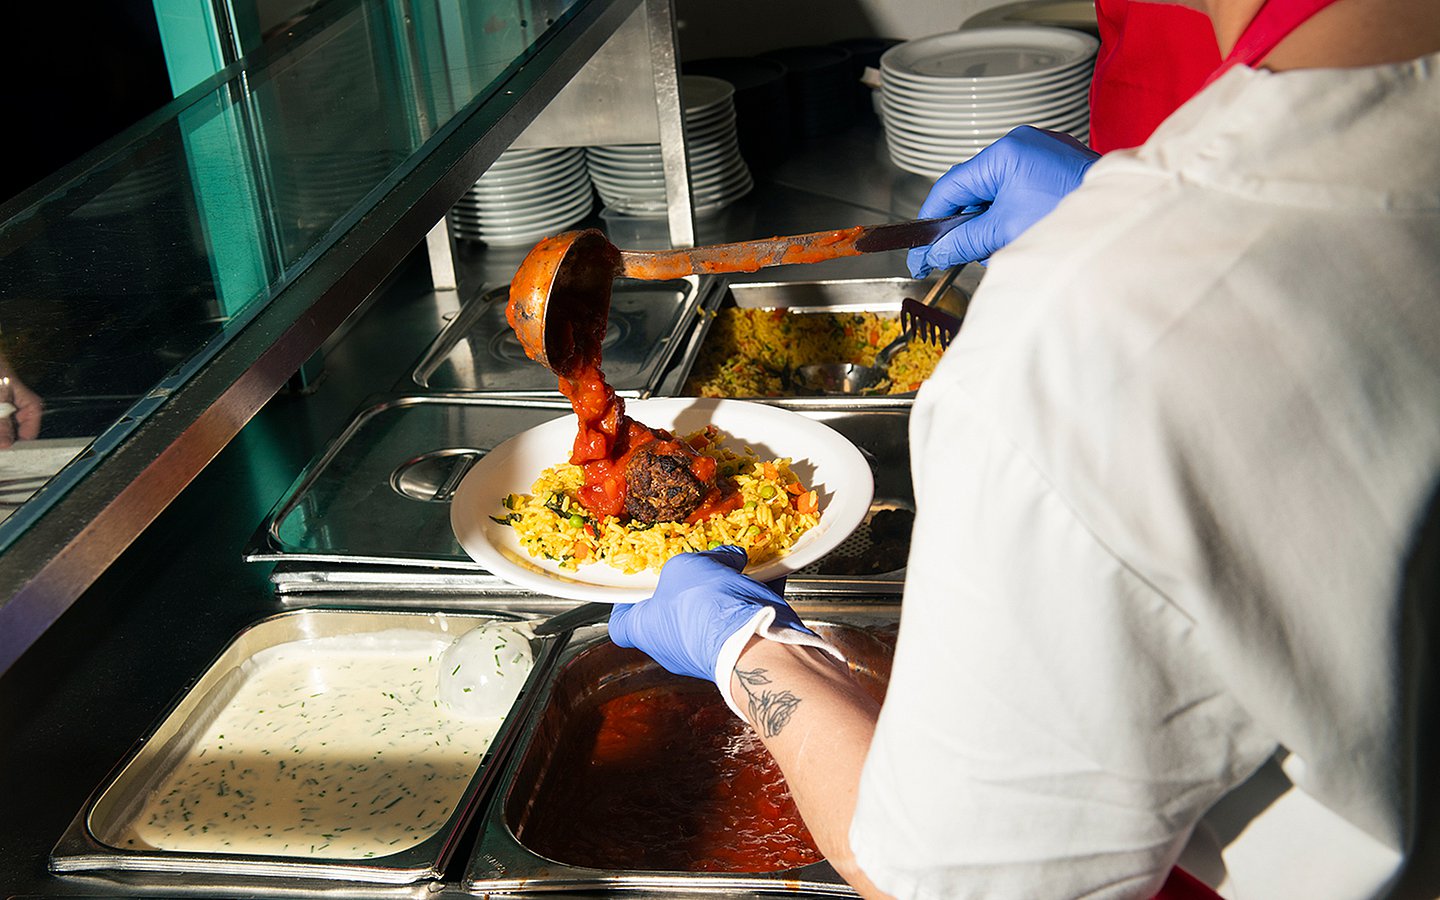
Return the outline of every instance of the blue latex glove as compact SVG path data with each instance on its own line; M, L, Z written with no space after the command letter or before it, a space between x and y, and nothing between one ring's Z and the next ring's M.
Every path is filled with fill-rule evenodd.
M748 560L744 549L726 545L712 550L679 554L664 564L653 597L633 604L616 604L609 619L609 636L616 645L640 649L672 673L715 681L729 674L715 672L722 646L735 632L752 625L758 612L773 608L775 616L767 630L790 629L813 636L783 599L767 585L741 574ZM720 686L728 699L729 685Z
M936 269L945 269L971 261L984 261L1052 210L1064 196L1077 187L1099 156L1070 136L1021 125L966 162L956 165L937 180L917 214L919 218L941 217L984 203L991 204L983 213L959 225L930 245L909 250L907 265L915 278L923 278Z

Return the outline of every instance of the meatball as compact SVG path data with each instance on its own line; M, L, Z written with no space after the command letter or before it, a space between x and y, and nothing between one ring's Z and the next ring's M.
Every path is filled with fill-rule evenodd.
M707 486L692 473L690 456L672 453L658 453L648 447L642 447L633 454L626 467L626 487L625 510L630 517L641 522L683 521L698 508L707 491Z

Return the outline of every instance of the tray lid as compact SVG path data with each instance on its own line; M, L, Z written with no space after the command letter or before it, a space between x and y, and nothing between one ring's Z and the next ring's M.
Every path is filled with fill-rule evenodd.
M383 400L361 411L322 455L303 471L254 534L244 556L249 561L299 560L480 570L456 542L450 524L449 497L469 467L491 449L517 433L570 412L570 405L557 395L554 399L459 396L404 396Z

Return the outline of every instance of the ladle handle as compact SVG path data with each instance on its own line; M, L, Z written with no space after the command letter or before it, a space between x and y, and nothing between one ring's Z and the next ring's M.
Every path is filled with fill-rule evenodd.
M666 280L693 274L752 272L765 267L816 262L866 253L904 249L931 243L965 220L984 210L971 210L940 218L915 220L700 247L653 251L621 250L622 276L645 280Z

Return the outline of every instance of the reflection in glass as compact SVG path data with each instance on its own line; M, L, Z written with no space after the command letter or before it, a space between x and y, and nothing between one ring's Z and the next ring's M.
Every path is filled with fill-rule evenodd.
M43 397L46 409L40 437L85 442L112 427L128 428L349 228L404 175L456 115L484 99L548 29L587 0L472 2L464 0L354 0L325 5L281 45L268 47L182 97L108 146L66 169L69 181L23 195L0 226L0 347L13 375ZM0 523L0 547L19 532ZM0 449L0 478L15 460Z

